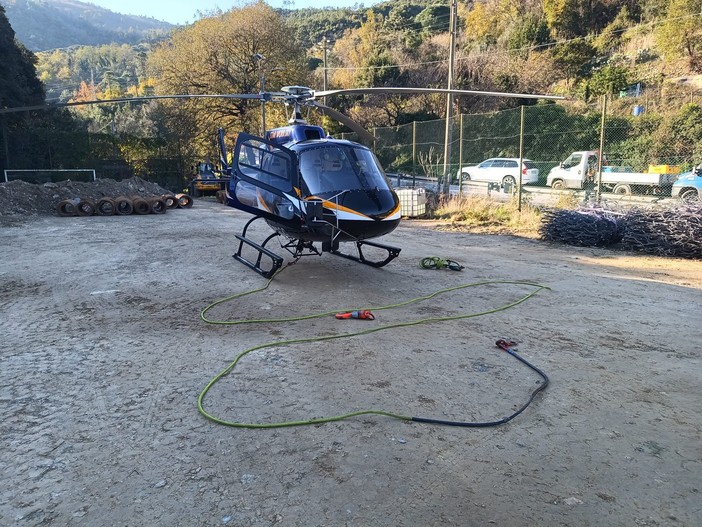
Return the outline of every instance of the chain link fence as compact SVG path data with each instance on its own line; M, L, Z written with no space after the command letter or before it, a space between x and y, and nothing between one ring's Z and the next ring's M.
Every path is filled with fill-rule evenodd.
M0 127L0 174L5 170L15 171L15 175L20 174L19 170L27 170L19 178L34 183L42 183L76 177L75 174L58 172L42 173L45 168L54 171L60 169L93 169L97 178L121 180L137 176L175 192L182 192L188 185L198 159L191 156L176 142L172 143L156 138L142 138L121 136L105 133L90 133L80 130L65 131L47 127L29 127L25 125L12 128L8 126Z
M673 174L686 171L702 161L702 137L695 141L693 136L701 125L693 123L683 130L685 116L670 117L646 111L646 107L627 99L608 101L601 99L597 105L539 104L485 114L464 114L453 118L450 136L450 155L447 173L455 185L460 173L490 158L520 158L531 160L530 164L539 170L538 181L532 185L546 186L548 175L552 168L557 167L574 152L603 150L606 157L602 171L634 172L665 171ZM444 153L445 119L374 129L376 153L388 172L399 172L437 180L437 188L441 188L444 176ZM354 134L343 134L344 138L354 140ZM695 101L686 94L685 99Z

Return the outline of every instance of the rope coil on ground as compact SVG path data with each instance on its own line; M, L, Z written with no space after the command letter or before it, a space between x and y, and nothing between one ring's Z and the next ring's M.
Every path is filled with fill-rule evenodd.
M439 257L424 257L420 262L420 267L427 269L447 269L455 271L461 271L465 268L459 263L449 259L443 259Z

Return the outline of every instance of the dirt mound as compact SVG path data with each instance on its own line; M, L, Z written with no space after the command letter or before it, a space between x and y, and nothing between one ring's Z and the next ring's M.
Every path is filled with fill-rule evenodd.
M110 179L98 179L93 182L74 182L69 180L56 183L34 184L18 180L0 184L0 222L5 223L27 216L36 215L56 215L56 206L60 201L75 198L88 198L96 201L103 197L132 196L151 197L172 193L154 183L146 181L138 177L134 177L123 181L117 181Z

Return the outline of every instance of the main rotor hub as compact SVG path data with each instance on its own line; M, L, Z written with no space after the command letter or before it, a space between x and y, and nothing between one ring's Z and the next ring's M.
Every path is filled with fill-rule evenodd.
M299 100L304 100L314 98L314 91L308 87L300 86L286 86L281 88L282 92L286 93L294 97Z

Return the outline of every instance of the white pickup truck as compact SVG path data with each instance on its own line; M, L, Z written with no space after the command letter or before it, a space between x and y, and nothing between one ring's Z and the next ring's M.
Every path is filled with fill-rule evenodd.
M612 192L616 194L654 194L669 193L673 182L677 179L677 175L673 174L643 173L627 171L621 168L609 166L603 162L601 178L602 189L606 192ZM598 151L580 151L573 153L564 161L550 171L547 177L547 185L554 189L573 189L590 188L597 183Z

